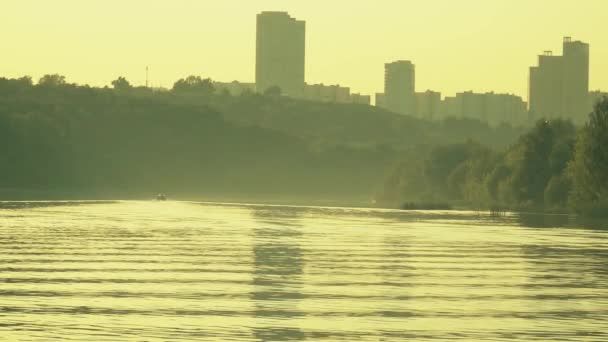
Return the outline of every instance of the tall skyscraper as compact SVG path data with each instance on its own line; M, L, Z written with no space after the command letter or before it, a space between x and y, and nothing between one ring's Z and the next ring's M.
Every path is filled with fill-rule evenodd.
M295 97L301 97L304 91L305 79L305 22L294 19L284 12L261 12L257 17L256 64L256 88L258 92L263 93L271 87L279 87L284 95Z
M562 105L563 99L563 71L564 69L562 56L554 56L551 51L545 51L544 54L538 56L538 67L532 67L530 70L530 91L529 98L530 112L535 119L542 118L552 119L559 118L564 118Z
M583 115L583 120L587 118L588 110L589 84L589 45L579 41L574 41L569 37L565 37L563 44L563 77L562 90L563 94L562 109L564 114L575 119L579 119Z
M579 41L572 41L570 37L565 37L563 45L563 56L554 56L550 50L539 56L538 65L530 68L529 89L529 106L530 114L535 118L546 118L551 119L560 118L571 119L578 123L585 120L588 113L589 75L589 45Z
M385 82L384 101L387 109L397 113L409 115L415 115L416 108L415 87L415 66L409 61L398 61L385 64Z

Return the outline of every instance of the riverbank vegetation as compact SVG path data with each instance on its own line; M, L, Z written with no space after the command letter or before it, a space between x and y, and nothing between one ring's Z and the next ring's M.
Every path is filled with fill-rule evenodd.
M434 122L396 114L367 105L321 103L291 99L275 94L256 94L246 91L237 97L215 89L212 80L191 76L177 81L171 90L134 87L125 78L116 78L111 87L97 88L71 84L61 75L45 75L35 85L31 78L0 79L0 194L56 192L74 188L80 197L152 194L160 191L175 195L229 197L232 193L244 197L274 196L342 201L355 198L369 202L372 198L378 205L403 208L454 207L557 211L571 210L591 214L603 213L608 206L607 101L598 104L587 125L580 129L563 120L539 121L531 128L503 125L494 128L475 120L452 118Z
M495 150L470 140L463 143L436 146L423 151L412 151L403 157L401 162L391 171L378 195L380 203L402 203L415 200L429 202L448 202L471 208L498 208L524 211L575 212L590 216L608 215L608 98L597 104L586 125L578 130L570 121L558 120L539 120L529 132L521 136L517 142L503 151Z
M179 193L252 196L261 194L329 198L363 198L369 203L373 190L382 183L386 169L399 156L399 151L409 146L456 142L471 137L490 144L506 145L515 138L521 129L508 126L493 128L476 121L451 119L445 122L435 123L399 115L365 105L320 103L286 98L274 94L262 95L246 92L238 96L215 90L211 80L193 76L178 80L171 90L132 86L126 78L118 77L110 87L99 88L70 84L62 75L45 75L36 83L29 77L0 80L0 194L35 194L72 189L86 197L102 193L136 194L161 191L175 195Z
M189 96L182 98L179 92L155 92L146 88L131 88L123 79L115 82L116 89L79 86L66 83L64 77L46 76L35 86L30 79L0 80L0 194L7 193L12 197L17 192L25 194L64 192L69 188L81 198L96 198L101 195L112 198L133 197L165 192L175 197L183 196L198 197L239 194L243 196L257 194L312 197L369 198L370 191L395 153L390 150L367 146L355 149L333 145L314 150L301 138L258 126L242 125L229 121L210 103L188 101Z

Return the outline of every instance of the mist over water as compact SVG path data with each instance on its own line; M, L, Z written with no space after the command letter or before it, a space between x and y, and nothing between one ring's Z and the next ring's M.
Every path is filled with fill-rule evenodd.
M390 210L217 204L186 202L8 202L0 203L0 340L148 341L438 341L442 340L491 341L605 341L608 337L604 331L608 321L608 230L570 225L565 217L508 216L497 218L471 212L407 212Z

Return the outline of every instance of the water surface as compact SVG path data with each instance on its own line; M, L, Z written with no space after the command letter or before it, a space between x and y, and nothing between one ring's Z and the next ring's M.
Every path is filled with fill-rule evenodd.
M565 217L506 216L498 219L472 212L405 212L386 210L246 205L226 205L185 202L0 202L0 341L168 341L444 341L607 341L608 320L608 229L570 225Z

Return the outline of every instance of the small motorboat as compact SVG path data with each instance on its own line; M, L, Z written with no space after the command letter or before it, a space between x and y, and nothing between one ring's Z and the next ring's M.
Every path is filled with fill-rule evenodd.
M165 194L159 193L156 198L157 201L165 201L167 200Z

